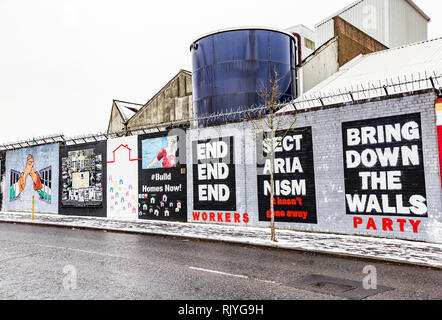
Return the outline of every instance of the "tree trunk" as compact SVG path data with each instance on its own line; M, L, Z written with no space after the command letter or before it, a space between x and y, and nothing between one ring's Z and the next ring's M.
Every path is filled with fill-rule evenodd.
M271 108L271 115L270 113L271 121L270 119L271 127L271 133L270 146L271 144L270 153L270 201L271 221L270 225L271 229L271 241L276 242L277 242L275 232L275 223L274 200L274 166L275 158L274 160L275 144L274 142L275 138L275 132L273 126L273 108Z

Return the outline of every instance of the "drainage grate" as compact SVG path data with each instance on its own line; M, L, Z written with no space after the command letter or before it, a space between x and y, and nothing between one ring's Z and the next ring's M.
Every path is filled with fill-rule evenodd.
M384 292L393 290L393 288L383 286L379 286L375 289L363 289L362 278L360 282L346 279L336 278L314 274L310 274L302 277L294 281L287 284L296 288L340 297L352 300L361 300Z
M356 287L352 286L329 282L316 282L310 285L313 286L311 287L321 290L322 290L341 293L356 289Z

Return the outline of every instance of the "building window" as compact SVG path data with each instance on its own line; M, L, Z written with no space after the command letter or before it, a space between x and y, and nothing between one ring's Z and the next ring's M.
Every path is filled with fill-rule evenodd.
M315 42L307 38L304 38L304 43L306 48L313 50L315 50Z

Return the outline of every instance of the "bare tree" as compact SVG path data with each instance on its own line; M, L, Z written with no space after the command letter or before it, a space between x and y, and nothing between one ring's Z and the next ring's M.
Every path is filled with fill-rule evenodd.
M281 79L276 69L273 72L273 77L269 77L269 86L262 85L263 89L257 94L264 100L265 108L257 112L249 113L247 115L249 122L252 124L254 136L257 137L257 147L263 150L267 150L268 156L268 160L270 163L270 217L271 241L277 242L275 231L275 212L274 208L275 192L275 182L274 178L275 172L275 151L280 145L285 137L291 132L296 121L296 115L292 118L277 113L283 105L279 101L282 94L279 83Z

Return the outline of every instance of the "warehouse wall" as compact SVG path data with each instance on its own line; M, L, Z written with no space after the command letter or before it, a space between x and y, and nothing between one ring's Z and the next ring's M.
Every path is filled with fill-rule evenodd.
M275 195L276 224L278 228L306 231L372 236L442 243L442 195L436 114L436 94L432 91L422 91L412 94L403 94L350 104L320 107L295 114L285 114L281 117L287 124L296 120L294 127L285 135L284 129L275 133L284 138L276 153ZM83 145L61 149L59 160L59 146L55 144L6 152L6 193L4 197L7 211L30 211L30 197L36 195L36 213L72 213L63 208L58 212L58 201L65 201L64 177L69 170L63 167L63 159L72 151L90 150L84 154L95 156L95 173L107 178L102 205L107 207L106 214L108 218L163 220L196 223L268 228L270 203L268 169L270 163L262 143L256 139L258 131L252 122L239 122L218 126L181 130L107 140L106 145ZM33 187L30 178L24 191L17 183L20 173L26 171L27 155L33 155L35 172L41 172L43 197ZM77 176L76 185L83 185ZM106 157L96 157L106 152ZM59 166L62 174L59 178Z
M193 116L192 91L192 76L190 72L182 70L173 78L152 98L128 121L128 129L135 129L153 124L157 124L188 119Z
M294 132L289 134L301 135L299 149L291 154L292 158L297 157L304 172L298 171L298 179L306 180L304 194L292 195L288 197L293 200L300 198L304 201L291 207L291 217L277 217L277 228L375 236L438 242L442 242L442 196L437 147L437 137L434 92L421 94L380 100L358 104L319 109L315 111L298 114ZM208 184L224 184L230 186L231 191L236 190L236 206L230 208L228 201L219 206L218 202L212 202L213 208L194 205L197 189L189 185L188 192L189 205L187 218L190 222L267 227L269 223L263 214L265 200L258 198L259 189L256 149L253 142L254 128L245 123L202 129L189 130L189 146L208 137L233 137L235 163L234 170L225 181L213 179ZM419 131L415 138L408 141L402 137L402 142L384 142L370 146L344 146L344 137L348 129L374 127L403 126L411 122L416 123ZM394 165L389 164L384 167L365 168L362 164L356 168L346 168L345 152L353 149L362 151L368 148L378 149L383 153L387 148L404 147L403 151L414 150L418 158L405 165L400 161ZM362 180L357 174L370 171L383 172L396 182L387 190L363 190ZM351 208L346 196L354 196L354 194L377 194L379 204L370 203L371 213L363 212ZM196 176L200 173L195 165L194 153L188 151L188 157L193 165L188 165L189 184L198 182ZM313 147L313 158L307 153L310 139ZM414 207L407 202L412 195L414 200L419 199ZM389 196L388 203L382 203L383 195ZM284 158L290 157L282 150L280 155Z
M301 70L302 74L303 88L303 93L307 92L323 81L339 71L339 65L338 38L334 37L329 42L325 44L306 59Z
M334 25L333 31L335 35L320 47L304 61L302 69L303 87L304 92L307 92L314 87L338 72L340 68L358 56L380 51L387 49L387 47L343 19L339 17L334 17L331 21Z
M114 102L112 106L111 112L110 123L109 121L108 132L110 133L119 132L123 132L125 128L124 121L117 107Z
M363 55L388 49L387 47L368 35L338 16L333 18L335 37L338 37L338 62L340 67L350 61L358 55L363 54Z
M337 15L386 46L392 48L420 41L427 40L428 22L424 16L422 15L405 0L361 0L351 5ZM334 29L333 17L330 17L318 23L315 27L317 45L320 46L333 37Z

